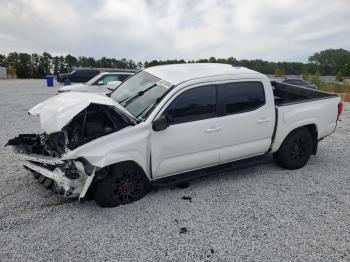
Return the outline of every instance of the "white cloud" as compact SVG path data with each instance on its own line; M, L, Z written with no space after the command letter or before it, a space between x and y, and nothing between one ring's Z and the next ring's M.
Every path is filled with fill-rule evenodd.
M195 59L213 56L218 57L234 56L239 59L253 59L258 58L277 61L285 60L294 61L304 61L314 52L328 48L343 48L350 49L350 2L346 0L323 1L319 0L285 0L281 1L269 0L204 0L200 1L182 0L127 0L93 0L89 1L79 0L0 0L0 53L7 53L11 51L40 52L47 51L54 54L65 54L70 53L77 56L81 55L99 57L103 56L139 60L184 58Z

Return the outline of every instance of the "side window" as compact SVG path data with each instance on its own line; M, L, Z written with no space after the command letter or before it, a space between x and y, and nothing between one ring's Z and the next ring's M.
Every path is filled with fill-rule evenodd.
M107 75L103 77L104 78L98 81L103 81L104 85L108 84L110 82L115 81L119 81L118 75Z
M238 82L236 83L230 83L219 86L219 98L220 104L222 108L223 113L230 114L235 114L254 110L264 105L265 103L265 97L264 88L261 82Z
M170 124L176 124L188 122L201 120L210 118L215 117L216 113L216 86L204 86L202 87L197 87L186 91L182 93L170 104L165 113L168 118Z

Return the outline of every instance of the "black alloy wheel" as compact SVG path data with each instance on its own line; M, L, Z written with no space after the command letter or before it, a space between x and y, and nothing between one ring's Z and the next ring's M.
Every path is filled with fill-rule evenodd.
M140 199L148 193L150 188L149 182L146 176L141 168L134 164L130 163L122 163L113 166L110 171L107 177L97 182L95 189L95 200L97 204L103 207L113 207L130 203L136 201Z
M308 129L303 127L304 128L299 128L291 132L284 141L280 147L280 148L275 154L276 159L278 164L283 167L289 169L297 169L303 167L308 161L311 155L313 147L313 139Z

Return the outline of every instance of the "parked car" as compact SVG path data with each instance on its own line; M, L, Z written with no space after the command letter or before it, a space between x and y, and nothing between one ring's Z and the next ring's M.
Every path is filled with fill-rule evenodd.
M115 81L123 82L126 79L134 74L134 72L127 72L123 71L121 72L104 72L97 75L87 82L78 84L69 85L61 87L58 89L58 93L69 92L67 91L81 92L104 93L109 93L111 89L111 85L107 85L110 83L115 83Z
M299 86L300 86L312 89L317 89L319 88L315 85L307 81L299 79L294 79L291 78L283 80L283 83Z
M57 82L66 83L64 84L77 83L84 83L88 81L100 73L100 71L93 69L77 69L79 70L75 70L70 73L64 74L60 74L57 78Z
M48 99L29 110L30 115L40 115L42 134L22 134L8 141L7 145L11 146L28 160L24 165L47 187L51 187L64 197L76 197L80 199L91 197L101 206L110 207L133 202L145 196L151 187L181 182L247 162L268 154L273 154L281 167L289 169L298 169L305 165L312 154L316 154L319 141L334 132L342 106L340 98L334 94L299 87L283 83L270 82L265 75L242 67L238 68L221 64L179 64L150 67L127 79L109 96L98 94L71 92L62 94Z

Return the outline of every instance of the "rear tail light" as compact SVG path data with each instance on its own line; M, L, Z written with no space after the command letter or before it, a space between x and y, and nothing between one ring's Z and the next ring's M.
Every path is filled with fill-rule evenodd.
M338 112L337 119L338 121L341 113L342 113L343 109L343 104L341 100L338 105Z

